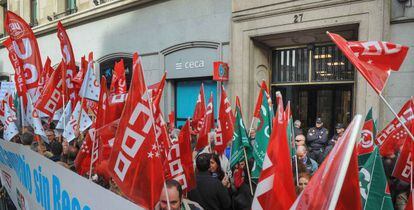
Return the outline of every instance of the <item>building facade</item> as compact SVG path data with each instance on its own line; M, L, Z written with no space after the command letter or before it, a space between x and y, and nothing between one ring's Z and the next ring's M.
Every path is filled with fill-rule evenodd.
M321 117L327 127L331 131L336 123L349 123L353 116L358 113L364 115L372 106L374 113L374 117L378 118L379 128L383 128L388 121L393 118L392 114L365 80L352 66L326 35L326 31L338 33L348 40L379 40L390 41L405 45L412 46L413 41L412 16L412 0L253 0L249 1L241 0L232 0L232 39L230 83L230 87L233 93L239 92L244 109L251 117L255 99L259 88L257 83L264 79L270 85L273 99L275 91L282 91L285 102L291 100L294 119L300 119L305 128L314 126L316 117ZM397 111L408 98L414 94L413 50L411 49L399 72L394 72L390 78L384 92L385 97Z
M212 79L213 61L229 61L230 46L231 0L105 0L7 0L0 3L3 7L3 17L6 9L17 13L33 26L33 30L37 38L43 63L48 55L56 66L61 59L60 45L56 33L57 21L61 21L66 28L71 41L78 64L82 55L86 55L92 50L96 62L97 72L110 78L115 62L123 59L126 66L127 82L130 82L133 52L138 52L142 58L143 65L147 86L156 83L161 79L163 73L167 71L167 83L163 101L164 111L166 115L171 111L175 111L178 124L183 124L187 118L192 116L200 85L204 83L207 101L211 91L217 101L217 84ZM0 52L2 59L0 65L1 73L6 76L14 73L8 58L7 48L1 47Z
M276 91L282 91L285 102L291 101L294 118L301 120L305 128L312 126L316 117L321 117L330 131L337 122L348 123L356 113L364 114L372 107L381 129L393 116L377 95L326 35L326 31L338 33L348 40L385 40L409 46L413 45L414 8L412 0L14 0L0 0L0 24L3 23L5 10L9 10L18 14L31 24L38 40L43 62L48 55L55 66L61 59L60 47L56 34L56 23L60 20L67 29L78 63L81 57L93 50L99 73L110 78L114 62L124 59L127 69L127 80L129 80L133 53L138 52L142 57L147 84L151 85L159 81L164 72L168 72L168 80L163 102L164 114L174 110L179 125L192 115L200 84L205 84L206 102L211 92L214 96L217 105L217 83L212 80L212 61L230 62L230 80L226 84L232 103L236 95L240 97L245 116L251 117L259 89L258 83L264 79L269 84L273 99ZM413 53L411 49L399 72L393 72L383 94L397 110L414 92L414 68ZM1 45L0 50L0 79L6 79L14 72L7 56L7 50ZM0 27L0 42L4 41L5 37L4 27Z

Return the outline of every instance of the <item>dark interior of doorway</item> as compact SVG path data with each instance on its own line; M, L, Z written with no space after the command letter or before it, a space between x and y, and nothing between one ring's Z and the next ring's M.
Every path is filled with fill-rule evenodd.
M297 85L275 86L272 87L272 100L275 101L275 95L276 91L281 91L285 106L289 100L291 103L292 114L294 120L300 120L302 123L302 128L306 135L308 129L314 126L317 117L321 117L324 123L324 127L328 128L330 138L333 134L334 128L337 123L343 123L346 127L350 122L353 115L353 83L350 84L334 84L312 85ZM274 107L276 111L276 103Z

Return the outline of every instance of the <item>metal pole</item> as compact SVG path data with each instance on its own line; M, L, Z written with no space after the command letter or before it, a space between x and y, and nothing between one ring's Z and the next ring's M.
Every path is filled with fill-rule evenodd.
M403 127L407 132L407 133L414 142L414 137L410 130L408 128L403 122L398 115L391 106L388 102L382 95L380 92L379 95L380 97L383 101L388 107L391 111L401 124Z

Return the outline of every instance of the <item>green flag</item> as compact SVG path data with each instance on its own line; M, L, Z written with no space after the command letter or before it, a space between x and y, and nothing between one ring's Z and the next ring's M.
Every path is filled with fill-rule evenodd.
M368 210L386 210L393 209L393 205L389 191L385 174L381 158L377 146L374 150L370 155L363 165L359 172L359 176L361 197L363 209Z
M290 101L288 101L287 107L285 111L285 115L288 119L287 132L287 141L289 146L290 154L291 158L292 156L293 158L296 153L296 148L294 144L295 140L294 142L295 135L294 137L294 129L293 118L291 112Z
M253 154L255 161L255 163L252 169L252 178L259 178L260 173L262 169L262 166L267 149L271 131L272 125L271 125L273 114L271 110L266 95L266 91L262 90L263 97L262 98L262 103L260 107L260 111L258 123L257 125L256 136L253 146Z
M236 105L236 113L234 125L234 131L231 150L230 167L232 167L241 161L244 160L244 147L247 147L247 151L251 151L251 148L244 123L242 117L240 108Z

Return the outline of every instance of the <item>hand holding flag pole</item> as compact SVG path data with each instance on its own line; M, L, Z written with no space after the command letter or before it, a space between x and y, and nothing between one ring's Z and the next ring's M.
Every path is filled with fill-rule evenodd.
M327 32L328 35L349 60L359 71L395 116L407 132L411 139L414 140L414 136L385 98L383 97L382 92L385 86L391 71L398 71L407 54L409 48L406 46L387 42L377 41L369 41L365 42L353 41L348 42L344 38L337 34Z

